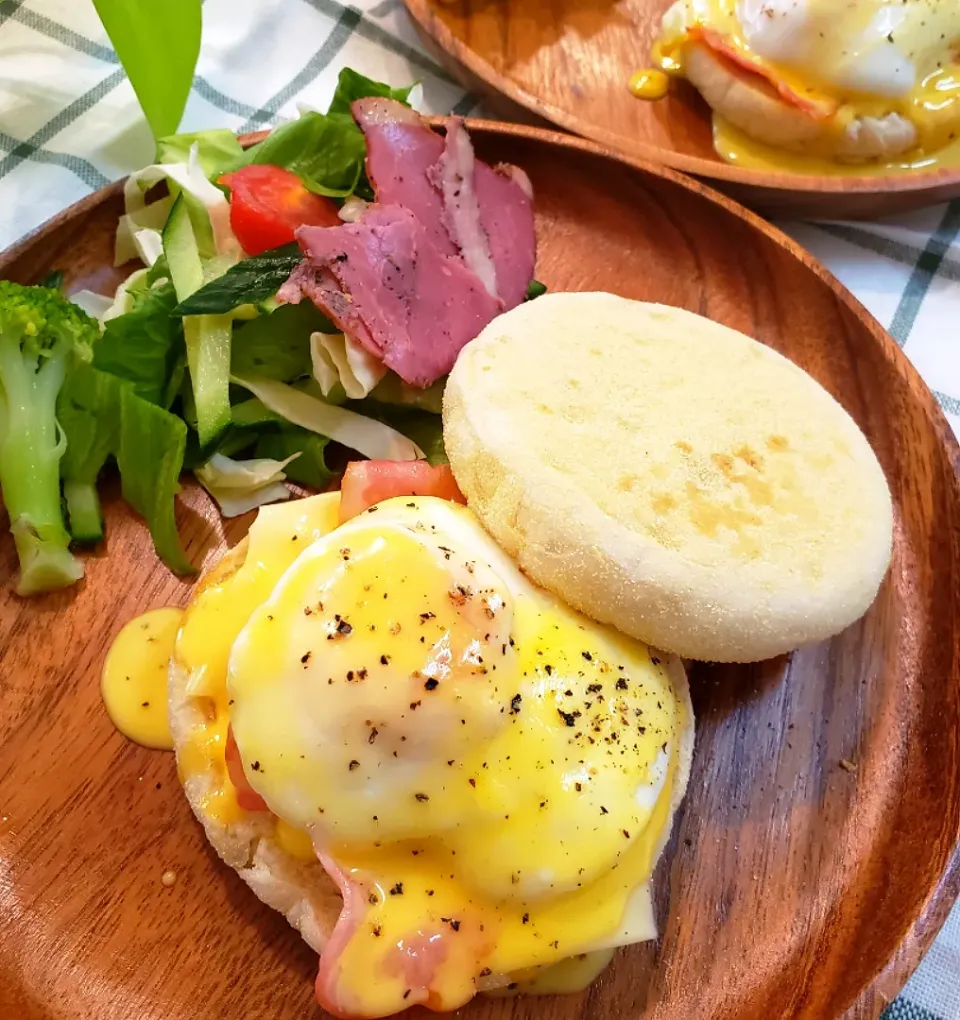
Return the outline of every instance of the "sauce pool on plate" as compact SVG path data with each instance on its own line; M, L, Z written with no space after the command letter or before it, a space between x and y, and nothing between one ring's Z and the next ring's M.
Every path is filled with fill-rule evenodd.
M126 737L148 748L171 750L173 746L168 717L167 690L168 667L183 615L180 608L165 607L147 612L126 624L116 637L106 657L101 682L101 692L107 712L117 729Z

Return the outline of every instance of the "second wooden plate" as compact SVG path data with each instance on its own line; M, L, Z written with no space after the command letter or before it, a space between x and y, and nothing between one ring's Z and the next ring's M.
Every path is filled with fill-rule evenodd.
M467 87L483 95L494 110L510 119L530 119L530 114L632 156L654 161L702 178L743 203L768 216L808 219L877 218L960 196L960 168L882 177L847 177L768 173L736 167L721 161L713 149L710 110L693 88L679 81L666 99L651 103L635 99L626 86L633 72L650 64L650 50L669 0L404 0L425 42L449 71Z

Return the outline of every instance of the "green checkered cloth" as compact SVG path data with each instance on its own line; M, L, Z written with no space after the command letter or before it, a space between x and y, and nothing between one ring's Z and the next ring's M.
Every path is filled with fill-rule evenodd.
M0 0L0 249L7 246L68 205L134 169L153 162L153 143L130 86L88 0ZM205 0L202 56L182 126L185 131L214 127L250 131L296 115L299 104L324 109L332 96L339 67L347 64L377 79L401 83L417 78L424 82L424 110L469 114L478 104L423 53L399 0L363 0L351 6L335 0ZM789 233L827 265L891 332L929 385L955 429L960 429L960 344L950 323L960 323L960 201L884 222L869 224L785 224ZM922 965L883 1020L960 1020L960 908L956 908Z

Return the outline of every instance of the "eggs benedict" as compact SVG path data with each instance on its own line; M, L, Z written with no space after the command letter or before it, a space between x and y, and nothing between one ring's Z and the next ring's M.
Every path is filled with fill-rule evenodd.
M316 992L320 1005L337 1016L381 1017L420 1003L436 1010L454 1010L483 990L561 991L583 986L595 977L615 947L656 937L649 882L688 778L693 719L682 663L584 617L530 583L491 540L467 508L437 496L403 496L377 502L342 524L339 492L262 509L247 538L203 581L183 618L171 664L170 717L180 774L190 803L216 849L266 903L282 911L321 956ZM355 487L347 485L350 512L356 511Z
M852 163L862 171L869 166L898 167L931 166L960 157L955 141L960 127L960 7L944 0L710 0L678 0L666 11L654 50L654 61L666 73L688 78L714 111L715 143L721 157L748 166L760 163L791 169L805 169L785 154L791 152L835 166Z

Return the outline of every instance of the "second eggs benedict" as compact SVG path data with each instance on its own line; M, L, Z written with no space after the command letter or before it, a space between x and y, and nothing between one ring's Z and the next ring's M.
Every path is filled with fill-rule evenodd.
M714 0L677 0L664 16L653 58L664 71L687 78L701 93L715 114L715 138L719 154L731 161L756 166L759 151L775 168L779 149L826 161L859 165L930 166L955 156L953 143L960 128L960 6L948 0ZM757 150L757 144L774 151Z

